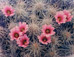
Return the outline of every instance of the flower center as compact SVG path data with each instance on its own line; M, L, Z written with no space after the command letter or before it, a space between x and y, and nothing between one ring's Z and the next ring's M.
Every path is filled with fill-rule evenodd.
M47 41L47 38L45 37L41 40L45 42Z
M11 11L9 10L7 10L7 14L11 14Z
M28 41L26 40L27 39L23 40L23 44L24 44Z
M61 17L58 17L58 20L61 21Z
M46 31L45 31L47 34L51 32L50 29L46 29Z
M26 29L22 28L21 31L22 32Z
M14 35L15 38L18 38L19 36L18 32L17 34L16 32Z
M68 17L65 18L68 20Z

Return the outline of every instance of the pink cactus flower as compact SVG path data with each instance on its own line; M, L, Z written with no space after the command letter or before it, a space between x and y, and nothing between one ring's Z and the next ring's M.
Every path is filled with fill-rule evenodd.
M63 11L66 16L66 22L67 22L71 21L73 16L72 16L68 10L65 10Z
M50 36L46 36L46 35L42 33L39 37L38 35L39 42L43 43L41 44L45 44L48 45L46 44L51 43L51 37Z
M6 6L2 9L3 15L4 13L6 17L11 16L15 15L14 14L14 8L13 10L11 6Z
M17 44L21 47L22 47L26 48L29 44L29 39L26 34L23 36L22 36L17 40Z
M11 40L17 40L21 35L19 28L17 26L12 29L11 30L9 34L11 38Z
M24 21L23 23L19 22L19 28L20 32L25 33L28 31L28 26Z
M55 28L51 26L53 25L46 25L46 24L42 26L42 31L45 35L50 36L50 35L54 35L56 33L53 31Z
M66 22L66 15L62 12L64 11L60 11L56 13L55 17L56 21L59 25Z

